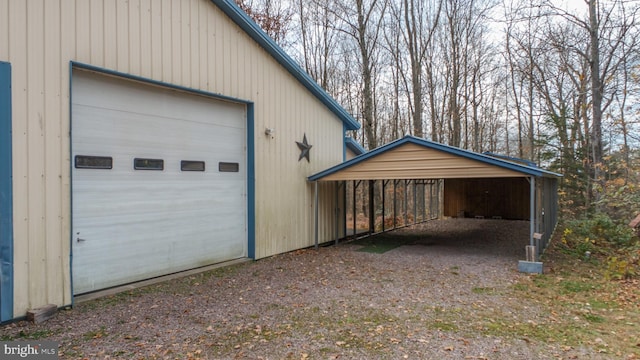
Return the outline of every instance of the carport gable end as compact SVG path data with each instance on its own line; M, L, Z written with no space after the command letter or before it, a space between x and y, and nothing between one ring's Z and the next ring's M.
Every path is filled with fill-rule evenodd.
M404 179L449 179L494 178L525 178L529 183L529 196L530 246L535 246L537 254L541 254L557 223L557 179L563 175L542 169L529 163L511 161L507 158L482 154L434 142L409 135L313 175L308 177L308 181L346 181ZM540 239L533 238L535 233L543 233ZM525 266L524 271L533 268ZM537 268L532 272L538 272Z
M406 136L308 177L310 181L366 180L385 179L432 179L455 178L503 177L524 177L528 176L558 178L563 175L544 170L538 167L526 165L454 147L407 135ZM414 146L405 146L410 144Z

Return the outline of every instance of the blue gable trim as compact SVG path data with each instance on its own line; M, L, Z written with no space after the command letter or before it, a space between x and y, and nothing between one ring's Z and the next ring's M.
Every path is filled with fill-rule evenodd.
M427 148L442 151L450 154L496 166L536 177L561 177L562 175L534 167L523 165L462 149L430 141L425 139L407 135L407 136L384 145L355 158L308 177L308 180L313 181L319 180L327 176L352 166L402 145L409 143L415 144Z
M522 163L528 166L533 167L537 167L537 163L524 159L498 154L487 151L482 153L484 154L493 157L495 157L510 161Z
M13 200L12 177L12 112L11 89L11 64L0 61L0 322L7 321L13 319Z
M289 56L241 9L237 5L234 0L210 0L228 16L255 41L262 47L304 86L337 116L345 125L348 130L356 130L360 128L360 124L334 99L330 96Z

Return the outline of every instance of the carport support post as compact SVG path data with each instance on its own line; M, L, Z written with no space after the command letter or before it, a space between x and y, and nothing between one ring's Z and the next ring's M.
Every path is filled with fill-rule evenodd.
M374 210L375 203L374 199L375 193L375 180L369 180L369 190L368 188L369 194L369 234L373 234L375 231L375 208Z
M415 224L419 223L418 220L418 215L421 215L421 211L419 206L417 205L421 202L418 190L420 188L420 184L419 180L414 180L414 192L415 190L414 197L414 201L415 209L414 207L415 220Z
M357 236L357 212L356 214L357 208L356 204L357 198L356 193L357 189L360 184L360 181L356 182L357 181L353 180L353 204L352 202L353 208L353 238L355 239Z
M403 188L404 194L404 202L403 206L404 218L404 226L408 226L408 185L410 184L410 180L404 180L404 184Z
M315 184L315 215L314 213L315 219L315 226L314 230L315 236L315 249L317 250L319 245L318 242L319 242L319 238L318 234L319 230L319 207L318 200L319 202L318 191L318 182L316 179Z
M397 226L396 222L397 214L397 188L397 180L394 179L393 186L393 228L395 229Z
M530 237L530 246L533 248L535 245L534 240L535 226L536 208L535 204L536 186L535 177L531 176L530 179ZM536 253L536 250L533 251L535 257ZM535 258L531 260L536 262Z
M335 229L335 244L338 244L339 235L340 221L340 207L339 203L340 195L341 182L337 181L339 182L334 183L336 184L336 195L335 202L336 200L335 209L335 222L336 220ZM346 188L345 191L346 193Z

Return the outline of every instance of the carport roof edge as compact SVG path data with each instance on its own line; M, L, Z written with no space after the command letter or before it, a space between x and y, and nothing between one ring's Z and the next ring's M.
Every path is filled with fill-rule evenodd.
M542 169L536 166L529 166L466 150L446 145L409 135L391 142L356 157L350 160L336 165L332 167L308 177L308 181L318 181L328 176L377 156L405 144L411 143L423 147L440 151L467 159L478 161L483 163L518 172L526 175L538 177L552 177L557 178L563 175Z
M295 78L317 98L344 123L346 130L358 130L360 125L349 113L314 80L270 37L236 4L234 0L209 0L213 3L227 15L235 23L263 48Z

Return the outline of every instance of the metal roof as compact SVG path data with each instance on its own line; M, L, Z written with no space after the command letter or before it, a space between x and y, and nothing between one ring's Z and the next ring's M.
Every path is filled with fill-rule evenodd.
M281 48L241 9L237 5L234 0L210 0L228 16L255 41L263 48L306 88L336 115L345 125L346 130L356 130L360 128L360 124L334 99L320 86Z
M428 178L462 178L532 176L539 177L561 177L562 175L542 169L536 166L530 166L434 142L408 135L400 139L394 141L347 161L308 177L309 181L326 180L376 179L391 178L411 178L415 179ZM380 162L375 166L366 166L367 162ZM358 172L363 175L360 179ZM377 178L376 171L380 174ZM361 168L367 168L364 172Z

